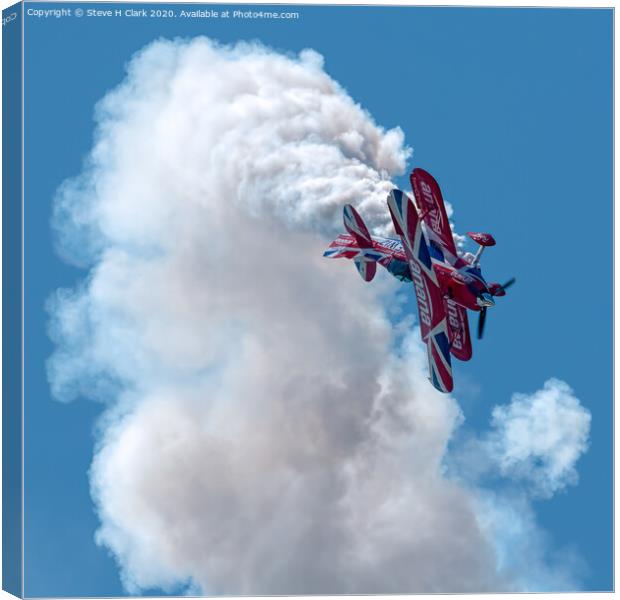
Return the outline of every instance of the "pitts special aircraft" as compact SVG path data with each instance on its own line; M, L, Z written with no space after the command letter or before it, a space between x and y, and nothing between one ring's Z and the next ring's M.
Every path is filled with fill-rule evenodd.
M487 309L495 304L493 297L504 296L507 288L515 282L514 277L502 285L498 283L487 284L482 275L479 264L483 249L496 244L491 234L468 232L469 237L479 245L476 255L467 254L460 256L457 252L440 189L434 178L423 169L417 168L411 172L410 179L417 207L407 195L396 188L389 193L387 202L395 230L401 240L372 236L357 211L350 205L344 206L344 225L348 233L339 235L324 253L324 257L352 259L363 279L369 283L375 276L377 262L399 280L413 283L418 304L421 335L427 346L431 382L440 392L450 392L453 388L451 356L466 362L473 356L467 313L467 309L479 312L478 339L482 338Z

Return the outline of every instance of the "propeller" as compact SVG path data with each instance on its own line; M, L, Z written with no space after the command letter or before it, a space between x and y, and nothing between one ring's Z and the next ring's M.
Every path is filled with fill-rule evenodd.
M487 307L485 306L481 308L478 322L478 326L477 335L478 339L482 339L486 320ZM500 295L504 295L505 291L516 282L516 278L513 277L503 284L498 286L497 289L492 292L493 296Z
M486 319L487 307L483 307L480 312L478 323L478 328L477 335L478 339L482 339L485 323Z
M502 288L500 289L506 290L516 282L516 278L514 277L513 277L507 281L507 282L500 286Z

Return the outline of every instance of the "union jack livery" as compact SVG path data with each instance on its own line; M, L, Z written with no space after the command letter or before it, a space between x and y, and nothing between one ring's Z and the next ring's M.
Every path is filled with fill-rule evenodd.
M395 189L388 194L387 204L398 239L372 236L357 211L350 205L344 206L344 225L347 233L339 235L324 253L324 257L352 259L362 278L368 282L375 277L377 263L384 267L396 278L413 284L417 301L421 335L427 346L430 380L439 391L450 392L453 388L451 356L463 361L472 359L472 347L467 314L467 309L479 312L478 338L482 338L487 309L495 304L493 297L505 295L505 290L516 281L514 277L502 285L497 283L487 284L482 275L479 264L482 253L486 247L496 245L493 237L487 233L467 233L479 246L477 253L460 255L457 251L440 188L434 178L423 169L417 168L412 171L410 179L416 204L401 190Z

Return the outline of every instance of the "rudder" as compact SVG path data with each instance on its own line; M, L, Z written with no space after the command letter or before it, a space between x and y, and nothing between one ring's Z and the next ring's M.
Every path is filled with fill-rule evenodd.
M376 262L368 262L361 258L357 258L353 260L360 275L366 282L370 282L374 277L376 273Z
M372 238L363 220L352 205L346 204L343 210L343 219L345 228L350 235L355 239L360 248L365 249L373 248L373 243Z

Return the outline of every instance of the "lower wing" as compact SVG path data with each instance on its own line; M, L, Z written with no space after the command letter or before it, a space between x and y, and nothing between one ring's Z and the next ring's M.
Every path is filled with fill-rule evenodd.
M448 331L450 343L450 352L456 358L463 361L467 361L471 359L472 355L472 346L466 309L456 303L451 299L446 297L444 300L444 309L446 313L448 326Z
M430 242L441 255L440 260L445 261L451 264L456 264L459 260L440 187L431 174L420 168L416 168L411 173L410 180L421 217L426 226Z

